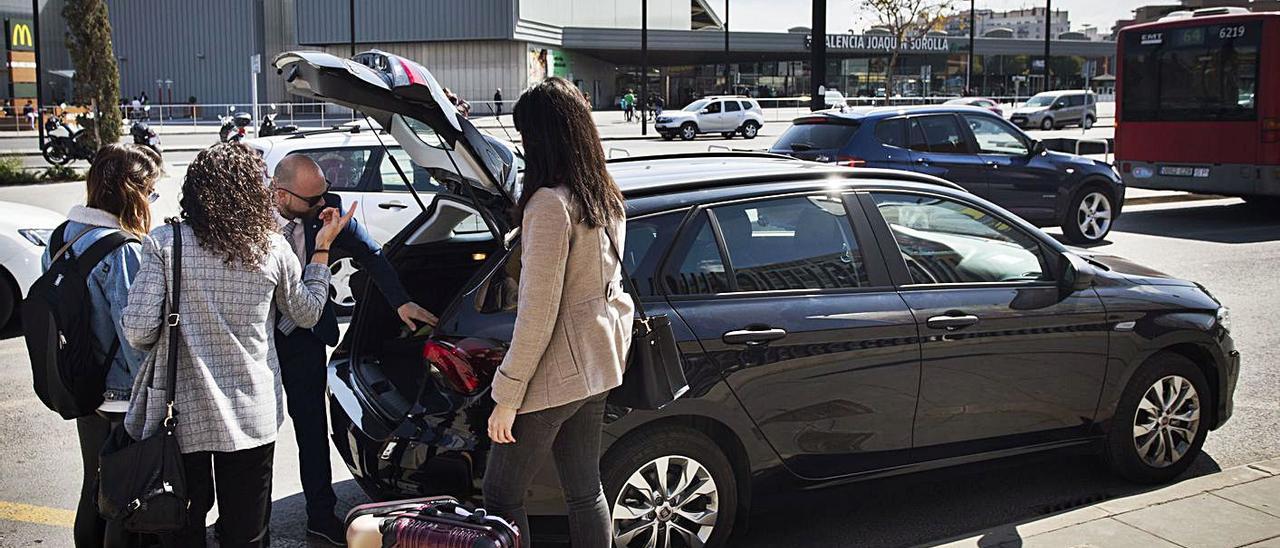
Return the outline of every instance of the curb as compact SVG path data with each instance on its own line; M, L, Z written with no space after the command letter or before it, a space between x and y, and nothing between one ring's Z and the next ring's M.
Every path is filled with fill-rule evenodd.
M1226 196L1203 194L1195 194L1183 192L1179 192L1171 194L1126 198L1123 203L1123 207L1195 201L1202 201L1223 199L1230 198Z
M1024 542L1036 536L1087 523L1117 516L1280 475L1280 457L1241 465L1137 494L1072 509L1040 518L1021 521L992 527L921 545L940 548L987 547L999 546L1003 543Z

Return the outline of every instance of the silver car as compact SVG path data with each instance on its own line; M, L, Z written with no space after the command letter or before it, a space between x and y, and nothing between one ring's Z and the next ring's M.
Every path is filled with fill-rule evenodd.
M726 139L732 138L736 133L747 139L754 139L764 122L763 111L755 100L742 96L709 96L694 102L679 110L665 110L655 118L655 127L664 140L671 140L678 136L683 140L693 140L698 134L719 133Z
M1038 128L1044 130L1060 128L1072 123L1088 129L1097 121L1096 97L1094 93L1081 90L1066 90L1045 92L1032 96L1024 105L1012 111L1010 121L1022 128Z

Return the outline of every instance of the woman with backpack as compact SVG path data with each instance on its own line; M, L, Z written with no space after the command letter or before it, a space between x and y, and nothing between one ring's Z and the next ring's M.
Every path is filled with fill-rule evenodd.
M217 496L219 545L225 547L266 546L274 445L285 411L273 326L286 319L305 329L317 324L329 295L329 246L358 208L354 202L345 217L330 207L319 214L325 225L314 235L314 250L300 266L301 232L286 224L290 239L281 234L263 160L253 149L238 143L224 143L202 150L188 167L182 189L180 222L158 228L144 241L141 266L123 315L124 332L130 344L150 352L136 380L125 425L133 439L145 440L158 431L165 420L170 393L189 502L186 527L173 536L173 546L205 547L207 514ZM169 335L176 335L176 385L167 386ZM176 317L165 305L177 300ZM180 276L171 275L176 257Z
M72 207L65 223L46 250L43 263L46 270L53 261L69 257L84 257L97 242L108 236L122 233L130 239L111 250L94 265L84 265L88 291L92 357L102 363L109 361L102 403L95 413L76 419L84 475L73 531L76 547L120 546L129 540L117 523L108 523L100 518L96 504L98 455L112 427L122 421L128 406L134 379L145 355L125 342L121 320L130 289L138 272L142 247L139 241L151 228L150 204L158 197L154 187L163 173L161 157L151 149L131 144L111 144L100 149L86 177L86 205Z

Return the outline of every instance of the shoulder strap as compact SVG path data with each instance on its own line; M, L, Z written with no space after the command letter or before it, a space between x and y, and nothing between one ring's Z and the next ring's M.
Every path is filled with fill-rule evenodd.
M69 221L65 221L57 226L52 233L48 245L50 249L60 249L65 243L65 232Z
M606 227L601 227L610 241L610 246L617 258L626 291L632 295L634 304L641 319L647 321L649 318L641 302L642 296L634 285L634 282L626 270L622 252L619 248L610 228Z
M50 259L51 263L59 259L70 250L75 243L95 227L88 226L69 241L63 243L59 246L55 246L51 241L50 248L58 247L57 251L51 254ZM63 232L55 232L54 236L60 241L65 237L65 230L67 223L62 224L58 229Z
M172 245L172 265L173 287L166 320L169 330L167 359L168 375L166 388L168 392L167 411L166 423L171 423L174 415L173 406L176 396L176 372L178 364L178 351L180 315L182 237L181 222L175 218L168 221L172 229L173 234Z
M135 242L139 241L137 237L130 235L118 230L114 230L96 241L81 255L80 259L86 268L90 268L100 262L108 255L127 242Z

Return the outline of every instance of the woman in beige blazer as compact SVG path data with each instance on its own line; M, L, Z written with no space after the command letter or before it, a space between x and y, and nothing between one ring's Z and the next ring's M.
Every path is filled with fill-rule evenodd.
M618 250L624 248L625 220L622 194L606 170L602 146L583 94L563 78L550 78L522 94L512 113L526 151L526 166L517 214L521 220L521 269L517 315L513 339L492 385L495 407L489 421L489 434L493 442L483 484L485 504L490 512L515 521L525 539L531 538L524 506L524 494L547 454L552 457L558 470L569 512L571 542L575 547L605 548L611 545L610 518L600 479L599 452L606 393L620 384L631 338L634 304L623 288Z

